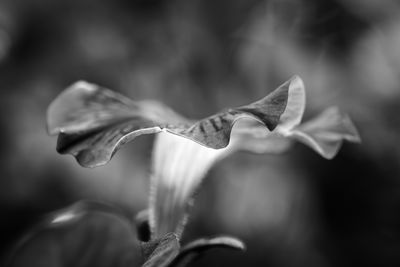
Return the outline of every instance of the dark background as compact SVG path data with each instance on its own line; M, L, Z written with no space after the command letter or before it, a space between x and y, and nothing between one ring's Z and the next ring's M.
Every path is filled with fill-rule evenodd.
M350 115L359 129L363 141L362 145L346 144L334 160L326 161L303 145L296 145L290 152L280 156L237 153L215 166L209 174L199 195L183 240L222 233L237 236L249 245L246 253L213 252L199 262L198 266L400 266L400 143L399 96L400 92L400 9L395 0L213 0L172 1L152 0L123 0L105 1L83 0L58 1L50 0L0 0L0 256L4 256L12 244L43 214L83 198L108 201L133 214L146 207L152 136L142 137L120 151L108 165L92 170L82 169L71 156L59 156L55 150L56 138L47 136L45 129L46 108L53 98L72 82L82 79L108 87L137 100L150 98L162 101L187 117L201 118L226 107L244 104L262 97L296 73L304 79L307 92L306 118L312 117L330 105L337 105Z

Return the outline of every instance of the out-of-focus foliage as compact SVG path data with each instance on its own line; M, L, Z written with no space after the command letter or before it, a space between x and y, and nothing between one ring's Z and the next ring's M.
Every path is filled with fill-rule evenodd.
M248 246L247 253L238 255L216 253L200 261L198 266L367 266L399 266L400 216L397 210L400 204L399 133L399 83L400 11L396 1L361 0L278 0L164 1L158 0L74 1L2 0L0 4L0 113L1 132L0 205L2 219L0 223L1 255L5 255L24 230L45 213L85 197L113 202L132 216L146 205L148 184L148 159L151 149L151 137L144 137L122 150L111 163L102 169L88 170L78 167L72 159L55 155L56 141L45 134L45 113L48 103L73 81L84 79L115 89L135 99L153 98L164 102L179 112L193 118L201 118L226 106L236 106L253 101L266 94L266 88L274 88L282 81L296 73L302 77L308 90L306 117L311 117L324 107L336 104L351 115L363 138L362 146L346 144L338 157L327 162L298 144L287 156L253 156L246 154L236 154L211 171L197 199L192 221L186 230L187 238L225 232L242 238Z
M245 246L240 240L230 237L218 237L210 239L204 238L193 241L181 248L178 236L174 233L169 233L160 238L149 240L140 240L139 232L143 230L134 225L133 221L115 207L100 202L86 201L80 201L61 210L55 211L44 218L21 239L6 258L5 267L20 267L27 266L38 267L49 266L53 267L74 266L84 266L155 267L183 267L192 262L207 251L217 248L244 250Z
M6 266L15 267L32 266L36 267L49 266L55 267L72 266L117 266L121 267L130 266L141 266L143 262L141 248L134 229L127 218L120 214L113 208L103 204L90 202L79 202L62 210L50 215L40 223L26 236L21 241L14 249L8 258Z

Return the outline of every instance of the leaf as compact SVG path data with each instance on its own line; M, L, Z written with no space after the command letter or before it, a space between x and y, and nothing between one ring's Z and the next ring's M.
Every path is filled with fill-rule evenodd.
M299 141L309 146L326 159L331 159L336 155L344 140L357 143L362 141L356 128L348 115L341 113L337 107L332 107L327 109L317 117L301 125L293 130L290 136Z
M62 210L51 214L35 227L18 243L10 257L7 266L13 267L26 266L36 267L49 266L55 267L74 266L78 266L82 267L86 266L109 267L113 266L130 267L139 266L142 259L139 245L135 234L132 230L130 222L119 212L113 207L100 203L86 201L82 201Z
M211 249L220 248L230 249L242 251L246 249L244 243L240 240L236 238L223 236L224 237L218 237L210 239L205 238L196 240L188 244L181 249L181 251L171 264L170 267L186 266L189 263L193 261L203 254Z
M124 144L143 134L151 134L166 131L192 140L210 148L218 149L226 147L229 142L231 130L236 121L243 118L248 118L259 121L265 125L269 130L273 130L277 125L281 116L285 110L288 98L288 92L290 88L290 81L284 84L269 95L258 101L251 104L221 112L196 122L184 118L170 109L155 101L145 101L135 102L117 93L90 83L80 81L69 87L54 100L48 108L47 117L48 132L54 135L58 134L57 151L62 154L68 153L74 156L83 167L95 167L107 163L118 149Z
M180 254L193 253L199 253L205 250L211 249L214 248L225 248L237 250L245 250L245 246L243 242L237 238L225 236L220 236L222 237L210 238L212 239L205 238L199 239L191 242L183 247Z
M178 254L180 249L179 241L177 236L173 233L169 233L162 238L158 243L158 244L145 263L142 267L161 267L168 266Z

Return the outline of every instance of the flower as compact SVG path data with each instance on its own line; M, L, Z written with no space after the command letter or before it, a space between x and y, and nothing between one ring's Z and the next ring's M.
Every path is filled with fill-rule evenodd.
M317 117L305 123L301 123L305 107L305 92L302 80L295 76L262 99L251 104L225 110L198 121L187 119L157 101L143 101L135 102L110 90L96 85L81 81L70 86L53 101L48 110L48 133L58 135L57 152L72 154L83 167L95 167L107 163L121 146L143 134L157 134L155 141L152 158L153 170L151 180L151 189L149 211L151 234L152 239L160 238L171 232L181 236L187 215L187 210L194 194L208 170L219 160L238 150L244 150L257 153L279 153L288 149L295 140L309 146L322 156L329 159L336 155L343 141L360 142L359 134L348 116L339 112L338 107L329 108Z

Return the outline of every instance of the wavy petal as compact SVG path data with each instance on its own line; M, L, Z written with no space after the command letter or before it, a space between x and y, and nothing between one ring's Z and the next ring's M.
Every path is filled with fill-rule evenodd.
M231 137L232 141L232 149L249 151L255 153L281 153L287 151L296 140L301 142L309 146L322 156L328 159L332 158L337 154L344 140L359 143L361 140L356 128L352 122L348 115L341 113L337 107L332 107L324 111L321 115L314 119L305 123L300 124L304 112L305 102L305 95L304 86L300 78L294 77L291 81L289 88L288 104L277 127L271 132L266 130L264 126L257 122L244 120L236 124Z
M293 138L307 145L325 158L331 159L336 155L344 140L357 143L361 143L361 139L357 130L353 123L347 114L341 113L337 107L332 107L327 109L315 118L295 128L288 136Z
M284 113L288 99L290 83L286 83L264 98L251 104L221 112L196 122L191 121L179 115L167 107L155 101L147 101L135 102L123 96L105 88L100 87L96 85L81 81L74 84L68 88L55 99L48 108L47 121L49 134L59 134L57 148L58 152L72 154L83 167L95 167L107 163L118 149L124 144L143 134L151 134L166 131L192 140L210 148L219 149L228 146L232 128L236 121L243 118L249 118L263 123L269 130L273 130L279 122L280 116Z
M247 134L254 135L254 127L249 127L251 123L257 123L262 136L271 134L270 130L274 129L278 114L284 114L285 110L275 111L276 107L283 108L282 104L287 99L288 95L292 95L291 90L301 84L296 77L285 83L265 98L252 104L231 110L224 116L216 115L195 123L196 128L211 134L201 135L207 139L199 142L200 138L196 139L197 143L169 133L161 133L157 135L153 150L153 172L151 184L150 209L150 224L153 238L159 238L169 232L174 232L181 236L187 217L188 205L205 175L216 162L238 149L242 149L245 144L249 150L251 145L246 141ZM228 118L228 114L239 114L239 111L258 115L257 119L252 116L250 120L242 115L235 119L225 120L224 117ZM214 149L199 144L209 142L220 145L221 149ZM261 145L255 143L253 149L264 149L265 143ZM224 121L223 124L216 123L218 116L220 121ZM273 123L268 130L266 122ZM286 121L290 122L290 116L286 115ZM232 141L228 143L231 135ZM220 130L219 133L213 130ZM219 129L216 125L221 125Z
M167 124L167 122L178 123L188 123L188 121L160 103L153 101L149 101L135 102L119 94L107 89L85 82L81 81L72 85L59 95L51 104L48 109L47 116L48 133L53 134L58 134L57 151L63 154L67 153L75 156L81 165L87 167L95 167L107 163L120 146L140 135L160 132Z
M254 120L240 120L234 127L231 137L232 142L231 147L232 150L242 150L257 153L281 153L287 150L290 146L292 142L283 136L288 133L295 127L299 125L303 116L305 108L305 90L303 82L300 77L295 76L281 86L288 88L288 97L285 109L280 118L279 123L273 131L266 129L264 125Z

